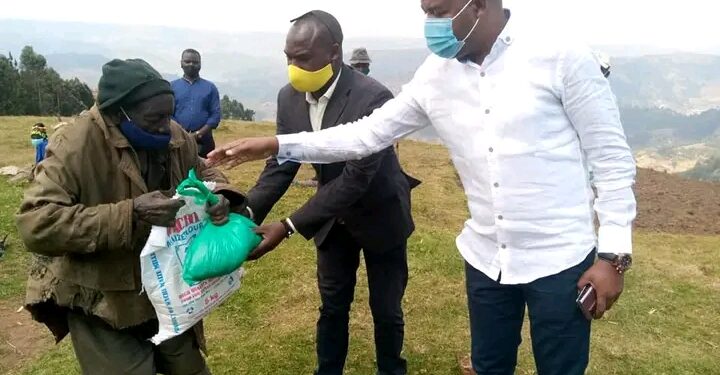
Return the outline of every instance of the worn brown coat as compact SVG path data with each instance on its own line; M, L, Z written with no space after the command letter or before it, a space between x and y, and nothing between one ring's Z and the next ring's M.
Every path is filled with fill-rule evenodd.
M59 342L68 332L65 314L68 308L79 309L101 318L116 329L136 326L155 319L155 312L141 289L139 255L149 234L149 225L133 218L133 199L148 192L141 174L137 155L115 124L95 107L74 123L59 130L51 138L46 158L36 169L34 182L27 190L16 219L20 235L33 256L27 288L26 304L35 319L48 325ZM173 122L167 169L171 186L175 187L186 177L190 169L195 168L202 179L219 182L217 190L229 199L234 210L244 208L245 196L229 186L225 177L217 170L205 168L194 140L177 124Z

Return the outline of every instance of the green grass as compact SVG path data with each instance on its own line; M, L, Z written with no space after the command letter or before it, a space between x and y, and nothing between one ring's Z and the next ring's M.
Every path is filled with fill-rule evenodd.
M720 238L638 233L635 237L635 267L626 277L626 293L605 319L594 323L589 374L720 374ZM457 357L469 352L469 335L462 260L454 246L454 239L467 216L463 194L457 183L443 147L404 141L401 146L401 160L406 170L425 182L413 192L413 209L418 229L409 242L410 278L405 298L406 332L405 354L412 374L459 374ZM208 318L206 329L210 349L209 362L214 374L311 374L315 362L314 333L319 298L316 287L314 246L296 236L260 261L248 265L242 289ZM374 354L366 278L362 265L351 318L351 341L346 374L374 374ZM22 137L10 136L1 141L0 164L25 163L33 159L24 129L33 119L0 118L0 127L4 134L23 133ZM19 374L74 374L78 372L70 346L65 342L59 346L45 349L37 360L18 370ZM0 301L20 298L23 292L25 256L20 246L16 244L0 263ZM10 232L17 244L12 219L21 195L20 188L0 181L0 229ZM221 141L240 136L270 134L274 128L263 124L226 123L217 134ZM272 213L272 218L283 217L297 208L313 193L313 189L293 187ZM227 173L239 187L248 190L258 176L263 163L250 163ZM518 374L534 374L527 326L520 352ZM303 179L313 175L309 168L303 168Z
M32 126L38 122L43 122L50 136L53 132L53 127L58 121L51 117L0 117L0 131L2 131L2 137L0 140L0 166L13 165L24 167L32 166L34 159L34 149L30 142L30 134Z
M8 251L3 258L0 258L0 300L6 300L10 298L19 296L23 294L24 273L26 268L26 257L24 253L19 250L23 249L17 236L13 215L17 209L22 196L22 186L11 185L5 178L0 178L0 236L4 237L7 234Z

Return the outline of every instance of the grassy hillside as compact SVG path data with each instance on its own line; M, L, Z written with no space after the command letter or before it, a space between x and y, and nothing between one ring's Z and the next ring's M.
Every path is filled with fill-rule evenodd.
M590 374L720 374L720 264L719 260L720 237L637 233L636 238L636 267L626 276L626 293L605 319L594 323ZM469 335L462 260L454 246L454 239L467 216L463 193L457 184L445 150L439 146L405 141L400 147L402 164L408 172L424 182L413 194L413 209L418 228L409 243L410 278L404 303L406 315L406 352L411 374L459 374L458 358L469 351ZM296 236L268 256L247 266L247 276L240 291L209 317L206 328L210 348L209 362L214 374L310 374L314 366L314 332L319 300L315 280L315 253L312 244ZM18 242L12 218L21 197L21 188L0 179L0 233L10 233L13 246L0 263L0 311L10 311L9 320L14 321L24 313L14 314L22 298L27 256ZM23 374L77 374L78 370L68 341L55 347L40 341L20 356L8 346L8 339L0 328L0 373ZM351 319L351 340L347 374L373 374L374 351L365 272L361 270ZM5 136L0 141L0 165L31 163L33 154L27 139L29 126L36 120L25 118L0 118L0 128ZM222 142L240 136L271 134L274 129L268 125L232 122L224 123L218 135ZM293 187L272 213L272 218L281 218L297 208L314 193L312 189ZM252 163L228 172L232 180L244 189L253 185L263 163ZM520 355L518 374L534 374L527 327ZM312 173L305 167L303 174L307 178ZM41 329L28 325L29 331ZM40 331L45 339L50 334Z

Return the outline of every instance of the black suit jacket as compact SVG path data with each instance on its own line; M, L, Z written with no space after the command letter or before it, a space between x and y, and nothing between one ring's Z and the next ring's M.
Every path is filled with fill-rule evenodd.
M421 183L403 172L393 148L391 147L363 159L339 163L313 165L318 175L318 192L290 217L298 232L306 238L315 238L316 245L320 246L335 223L343 223L354 238L368 251L383 251L404 243L415 228L411 215L410 190ZM345 66L342 71L334 92L327 105L322 124L323 129L345 123L353 122L367 116L393 97L391 92L377 81ZM300 164L288 161L280 165L275 158L270 158L256 185L248 194L249 207L253 210L255 221L261 223L275 204L285 193L297 174ZM298 92L288 85L280 90L278 97L277 134L286 134L312 131L305 93Z

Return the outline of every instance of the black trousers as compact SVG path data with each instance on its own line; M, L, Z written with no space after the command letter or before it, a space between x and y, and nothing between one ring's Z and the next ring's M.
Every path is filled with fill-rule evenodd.
M592 266L595 256L593 251L581 263L555 275L542 278L527 284L502 285L466 263L466 277L470 319L472 348L472 365L478 375L511 375L515 373L518 348L521 341L521 331L526 305L529 313L531 339L538 375L584 375L589 360L590 323L582 314L575 302L578 293L576 284L584 272Z
M359 265L361 247L351 236L343 225L336 224L318 250L317 276L322 305L317 326L317 337L318 375L342 374L348 350L349 333L348 328L350 307L353 301L357 270ZM401 356L404 334L404 322L401 304L408 278L406 242L400 246L380 253L371 249L363 249L367 269L369 292L369 302L373 318L376 355L378 369L377 374L388 375L403 375L407 373L406 362Z

